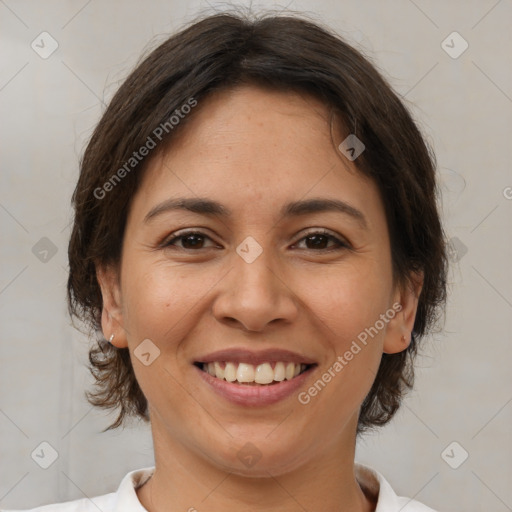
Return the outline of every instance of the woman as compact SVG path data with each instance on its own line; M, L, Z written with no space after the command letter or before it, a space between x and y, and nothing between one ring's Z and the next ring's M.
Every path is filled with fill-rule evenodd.
M255 20L225 14L209 17L191 25L156 48L124 82L102 117L85 152L73 200L76 214L69 249L70 272L67 290L71 313L105 335L89 353L97 388L88 398L97 407L121 409L113 429L131 415L151 422L156 466L128 473L115 493L35 510L170 511L272 510L429 511L425 505L397 496L381 474L354 462L356 435L387 423L397 411L404 392L413 385L412 364L418 341L431 330L445 302L446 282L445 240L437 209L434 159L409 113L383 78L363 56L330 31L295 17L265 17Z

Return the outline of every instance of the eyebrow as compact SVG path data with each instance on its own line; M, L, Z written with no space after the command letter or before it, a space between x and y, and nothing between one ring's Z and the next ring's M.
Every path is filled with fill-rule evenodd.
M366 218L362 212L349 204L343 201L335 199L313 198L314 199L303 200L287 203L281 210L281 216L286 217L296 217L313 213L334 211L342 213L353 218L363 229L368 229ZM232 211L220 203L216 201L205 198L171 198L160 203L151 209L144 218L144 223L148 223L152 219L168 211L184 210L203 215L214 216L228 217L232 216Z

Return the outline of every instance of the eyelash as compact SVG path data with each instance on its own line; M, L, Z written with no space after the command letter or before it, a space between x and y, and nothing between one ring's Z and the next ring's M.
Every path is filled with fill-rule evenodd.
M339 250L345 250L351 248L348 242L341 240L333 235L329 231L323 229L319 229L307 233L293 245L315 235L321 235L325 236L329 239L335 241L338 247L325 249L304 249L306 250L316 252L327 252ZM161 244L161 248L177 247L179 249L189 252L197 252L202 249L206 249L208 248L190 249L182 247L178 247L173 243L190 235L197 235L211 240L211 237L201 231L189 230L176 235L171 238L166 240Z

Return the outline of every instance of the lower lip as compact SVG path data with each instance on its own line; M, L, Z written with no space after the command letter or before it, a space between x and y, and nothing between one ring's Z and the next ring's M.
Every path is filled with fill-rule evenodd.
M194 365L200 376L215 392L235 404L247 406L263 406L273 404L286 398L294 394L304 383L316 366L312 366L299 375L290 380L285 380L276 384L268 385L247 385L234 383L214 377Z

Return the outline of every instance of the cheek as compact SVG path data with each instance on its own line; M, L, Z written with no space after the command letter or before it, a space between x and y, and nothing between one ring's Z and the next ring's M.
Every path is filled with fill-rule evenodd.
M337 411L337 420L330 426L336 431L344 426L343 419L353 412L359 407L372 385L381 360L385 329L372 330L388 307L389 285L388 280L383 280L379 270L364 266L364 271L353 269L316 281L316 285L310 290L308 302L315 316L320 319L319 328L327 350L316 380L305 392L310 398L319 418L329 417L333 410Z
M310 275L302 280L303 297L307 297L306 302L315 314L325 325L327 335L343 348L344 344L357 337L359 333L376 322L381 314L386 311L391 288L391 279L380 266L369 260L359 264L343 265L326 272L319 271L316 276Z
M123 284L123 314L130 337L139 339L150 338L162 349L165 340L166 344L180 333L186 323L187 316L192 316L194 306L209 287L209 279L204 276L195 276L177 267L170 268L168 263L162 263L153 261L130 266Z

